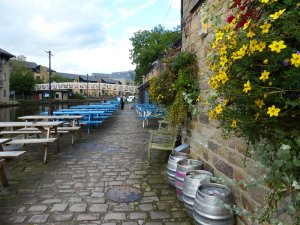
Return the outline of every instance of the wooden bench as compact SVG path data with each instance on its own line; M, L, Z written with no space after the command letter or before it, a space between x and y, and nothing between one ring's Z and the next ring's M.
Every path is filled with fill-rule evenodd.
M7 145L22 144L22 145L27 144L38 144L40 143L44 145L44 161L42 162L46 163L47 162L47 158L48 148L49 143L52 143L58 139L56 138L35 138L31 139L14 139L6 143ZM58 144L58 151L60 151L59 146Z
M36 128L24 128L14 131L4 131L0 132L0 136L2 134L25 134L23 135L30 134L38 134L36 135L43 133ZM71 140L72 144L74 144L74 138L75 140L74 133L75 131L79 131L81 127L77 126L73 127L67 126L63 127L58 127L57 130L57 134L65 134L70 132L72 133ZM51 134L55 134L55 131L51 131ZM79 132L79 136L81 137L81 135Z
M3 149L2 145L7 143L8 142L12 140L9 138L0 138L0 151L3 151Z
M9 160L14 159L25 153L27 151L1 151L0 154L0 176L3 187L5 187L9 186L9 183L6 174L4 166Z
M148 148L148 163L151 164L151 151L153 150L172 151L174 150L176 139L176 133L168 130L163 130L159 129L161 130L150 130L150 136Z

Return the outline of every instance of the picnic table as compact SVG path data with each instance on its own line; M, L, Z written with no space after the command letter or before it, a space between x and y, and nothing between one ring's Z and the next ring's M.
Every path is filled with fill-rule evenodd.
M56 115L68 115L72 116L79 115L83 116L83 124L87 124L88 126L88 135L90 132L90 127L94 125L98 125L102 123L104 118L101 118L101 115L105 114L103 110L82 110L78 109L74 110L66 109L68 110L64 110L54 111L53 114ZM96 120L99 119L101 120Z
M63 133L68 132L70 131L72 135L72 145L74 142L74 132L80 130L79 121L84 116L80 115L30 115L26 116L19 117L17 118L23 120L28 121L36 121L34 122L41 121L45 121L43 120L49 121L47 120L57 121L62 120L68 124L68 126L66 126L58 127L57 130L58 133ZM79 135L80 136L81 136L80 132Z
M63 122L59 121L55 122L0 122L0 135L13 135L11 136L23 134L25 135L28 134L37 134L37 137L33 138L33 137L29 138L19 139L13 139L5 143L9 145L18 144L36 144L40 143L44 145L44 162L45 164L47 160L47 156L48 148L49 143L53 143L55 140L57 143L57 148L60 152L60 148L57 128L63 125ZM43 134L44 138L39 138L39 134ZM50 133L54 133L56 135L55 139ZM36 130L30 130L30 128L36 128Z

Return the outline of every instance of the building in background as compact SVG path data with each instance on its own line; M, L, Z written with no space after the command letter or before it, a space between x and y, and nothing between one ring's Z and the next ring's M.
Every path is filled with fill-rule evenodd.
M0 102L1 104L5 104L9 102L10 91L9 88L9 80L11 71L11 67L9 63L9 60L15 56L8 52L0 48Z

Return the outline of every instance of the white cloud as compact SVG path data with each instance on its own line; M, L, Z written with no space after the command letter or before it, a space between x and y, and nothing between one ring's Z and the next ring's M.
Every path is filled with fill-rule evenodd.
M145 4L140 6L137 8L129 9L124 7L118 10L120 17L117 19L111 22L105 24L105 27L110 28L117 24L118 23L128 18L137 14L141 11L149 7L158 1L159 0L151 0L151 1Z
M53 55L52 60L52 68L57 71L62 72L74 73L79 74L89 74L97 72L102 73L108 73L116 71L124 71L134 69L129 58L129 49L132 48L131 43L127 38L117 39L108 39L104 42L99 47L95 48L85 48L70 50L59 52L52 51ZM28 59L30 61L38 61L47 66L48 64L48 57L45 51L37 57L33 56L29 56Z
M144 1L136 0L115 0L111 1L105 0L16 0L12 1L0 0L0 12L1 16L0 25L0 47L8 51L17 56L24 55L28 61L32 61L42 65L48 66L48 57L45 51L51 50L54 56L52 65L53 69L61 72L78 73L83 74L97 72L112 72L122 70L134 69L129 58L129 51L132 47L129 39L136 31L153 29L156 24L149 20L149 16L148 12L160 11L160 15L168 10L167 6L159 8L160 4L165 5L165 0L148 0ZM165 26L172 27L177 25L170 13L165 22ZM173 0L170 9L178 7L179 0ZM155 21L160 21L158 16ZM162 22L166 18L161 18ZM141 22L136 24L134 21Z

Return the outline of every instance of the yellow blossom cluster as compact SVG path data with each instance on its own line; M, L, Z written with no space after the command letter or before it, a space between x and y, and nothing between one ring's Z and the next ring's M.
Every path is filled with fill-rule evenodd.
M236 29L242 15L237 12L230 23L217 28L215 32L215 37L211 45L210 57L208 65L209 69L212 73L208 81L209 86L223 97L227 88L232 88L232 85L240 86L240 89L236 90L234 94L253 96L252 92L256 92L257 88L266 86L273 87L275 76L268 68L272 66L269 62L270 60L269 55L274 54L280 54L288 48L287 43L279 36L275 36L271 38L265 38L276 28L276 22L285 16L286 8L281 8L272 12L262 19L258 20L253 20L249 18L240 29ZM277 117L280 115L281 109L272 104L268 105L268 101L261 100L268 98L267 88L263 88L266 93L262 93L254 99L253 103L257 110L253 112L253 118L256 120L262 116ZM264 55L259 64L250 65L253 69L253 74L249 77L242 78L243 74L243 67L240 73L233 73L234 66L249 57L257 58L261 55ZM212 104L209 113L209 119L218 118L226 109L226 104L220 104L218 99L215 104ZM289 57L285 59L285 62L294 67L300 67L300 53L292 53ZM277 3L277 0L260 0L262 9L266 5ZM230 127L235 128L238 124L236 119L232 119ZM207 99L206 106L210 102ZM242 36L244 41L240 41ZM236 76L242 76L239 78Z

